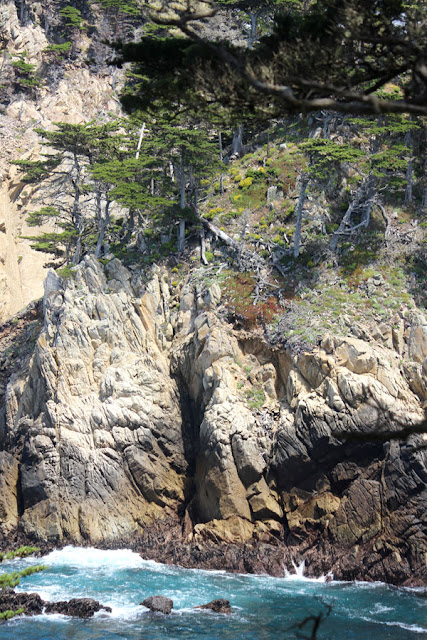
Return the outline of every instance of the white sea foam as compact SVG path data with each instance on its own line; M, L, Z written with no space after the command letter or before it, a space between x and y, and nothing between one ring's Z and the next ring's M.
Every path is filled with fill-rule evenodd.
M142 614L149 611L143 607L139 605L117 605L113 602L103 602L104 606L109 606L113 609L111 613L106 612L102 610L96 613L95 617L99 618L108 617L119 619L128 620L138 618Z
M305 563L304 559L298 566L292 559L292 564L295 571L294 573L290 573L286 568L284 568L285 574L285 579L291 581L302 581L323 583L329 581L333 578L333 574L330 571L327 575L322 575L316 578L308 577L304 575L305 567Z
M385 613L389 612L393 610L393 607L383 605L379 603L376 603L373 609L373 612L376 613Z
M43 561L50 566L68 566L83 569L87 568L91 569L100 568L115 570L147 567L151 562L142 560L139 554L128 549L112 550L104 550L93 548L85 548L68 546L61 549L53 551L43 558Z
M391 626L394 627L398 627L402 629L416 633L427 633L427 629L414 624L407 624L399 622L389 621L380 621L366 617L361 617L361 619L367 622L374 623L381 625Z

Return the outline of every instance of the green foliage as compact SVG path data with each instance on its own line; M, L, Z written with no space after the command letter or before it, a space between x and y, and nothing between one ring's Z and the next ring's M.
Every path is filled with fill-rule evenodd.
M58 60L62 60L64 55L65 56L70 53L72 48L72 44L70 41L66 41L66 42L58 44L51 44L43 50L43 54L44 53L54 56Z
M135 75L139 78L134 87L134 101L145 107L163 104L170 100L180 108L203 111L215 106L219 115L226 113L232 119L282 117L286 110L294 113L319 110L322 101L339 111L380 113L395 106L395 99L377 95L391 80L400 85L402 100L424 105L424 83L417 79L417 59L422 56L427 27L420 3L407 4L400 0L356 0L351 3L334 0L299 2L295 0L280 0L267 2L219 0L220 4L231 9L240 9L259 21L260 16L266 15L264 27L266 35L253 47L237 46L225 41L218 47L197 35L193 42L178 35L161 40L146 38L141 42L124 47L125 58L136 63ZM176 8L175 24L179 24L180 14L174 2L172 12L164 12L165 21ZM257 27L251 29L250 45L255 44ZM157 60L161 61L158 69L154 67ZM185 19L185 3L181 3ZM185 78L181 72L185 68Z
M12 163L19 167L21 171L25 172L25 175L21 178L22 182L30 184L37 183L49 177L54 170L59 164L61 160L59 156L52 157L48 157L47 159L38 161L20 160L13 161Z
M36 65L26 62L26 52L17 55L12 62L12 66L15 71L15 82L20 88L32 90L42 85L42 81L40 77L36 72Z
M14 571L10 573L6 573L0 574L0 589L12 588L12 589L19 585L21 579L42 571L48 568L46 565L33 565L26 568L20 571Z
M57 274L62 278L65 279L69 279L74 277L75 276L75 272L73 270L71 266L66 266L56 270Z
M258 169L254 169L250 167L246 172L246 178L251 178L253 183L254 182L262 182L265 180L266 174L266 170L262 167Z
M85 30L84 22L82 16L81 11L75 7L71 5L67 5L59 10L59 14L60 14L63 20L66 27L70 30L75 30L73 29L81 30Z
M263 405L265 401L265 394L263 389L252 388L245 391L245 395L248 407L254 409L260 409Z
M41 550L36 547L26 546L22 546L15 550L4 552L5 553L0 552L0 563L4 561L4 560L8 560L16 558L23 558L38 552Z
M107 156L122 142L122 138L118 134L120 123L113 121L102 125L97 125L92 122L81 124L73 124L61 122L54 122L56 129L51 131L38 128L34 129L46 142L50 146L58 150L62 153L67 152L71 153L76 156L81 156L85 158L96 158L100 156Z
M25 609L21 608L19 609L14 611L10 610L6 610L6 611L0 613L0 620L6 621L14 617L23 614L21 613L25 613Z
M138 16L142 13L137 3L133 0L99 0L96 3L100 4L102 8L108 11L112 11L123 14L133 16Z
M247 188L251 186L253 182L253 178L251 177L247 177L239 181L239 187L243 189Z
M64 253L64 247L69 247L78 236L78 231L66 224L66 229L61 232L46 232L37 236L22 236L23 238L32 241L31 245L34 250L46 253L50 253L57 256L62 256Z
M35 212L30 212L27 218L27 222L29 226L39 226L45 222L50 218L55 217L59 217L60 213L55 207L47 206Z
M328 178L332 169L336 170L339 169L342 163L352 164L366 157L365 151L356 147L352 144L340 143L324 138L305 141L298 147L307 154L310 159L310 171L313 177L321 179Z

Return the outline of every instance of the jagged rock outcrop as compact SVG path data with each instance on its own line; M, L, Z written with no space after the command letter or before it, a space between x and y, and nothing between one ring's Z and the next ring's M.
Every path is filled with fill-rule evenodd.
M52 271L45 282L45 323L25 386L11 385L8 391L8 409L6 417L6 445L8 449L17 444L20 448L20 475L21 525L26 533L58 540L65 538L99 541L130 534L184 501L187 463L184 454L183 428L177 388L170 376L168 360L157 345L154 322L150 325L139 315L130 281L130 274L115 260L108 269L111 277L108 283L97 261L88 259L78 268L72 280L65 288ZM156 293L147 292L140 303L144 309L154 304Z
M422 419L421 400L426 389L423 375L418 389L406 372L416 365L424 366L424 318L414 313L394 348L351 337L325 336L317 348L297 354L268 345L258 333L235 332L219 313L221 292L216 282L208 288L189 280L182 288L169 283L167 272L157 268L148 282L113 258L104 266L93 257L86 257L66 282L51 272L45 283L44 324L29 370L13 377L8 385L0 446L1 528L5 534L17 525L26 537L41 537L55 543L70 541L115 544L127 539L156 559L213 566L278 573L303 555L311 572L334 571L339 577L381 579L404 584L425 579L426 527L426 450L421 436L393 440L392 435ZM229 542L231 551L220 559L214 547Z
M101 610L111 613L111 608L103 606L97 601L91 598L74 598L68 601L50 602L45 601L36 593L17 593L12 590L8 590L0 592L0 613L7 611L14 611L23 610L23 614L28 616L41 615L42 613L51 614L57 613L69 616L83 618L89 618Z

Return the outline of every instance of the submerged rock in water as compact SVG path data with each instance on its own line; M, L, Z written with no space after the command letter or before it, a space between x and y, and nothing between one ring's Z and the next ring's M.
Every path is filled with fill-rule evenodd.
M150 596L143 601L140 605L144 606L154 612L160 612L164 614L170 614L173 607L173 601L167 597L161 596Z
M12 590L0 593L0 613L9 610L16 611L20 609L24 609L24 614L30 616L43 614L43 612L48 614L57 613L74 617L87 618L91 617L97 612L101 610L111 612L111 608L103 606L97 601L91 598L75 598L68 601L50 602L46 602L37 593L16 593Z
M50 603L46 603L45 609L45 613L57 613L74 617L87 618L92 617L97 612L101 610L111 613L112 609L110 607L106 607L102 605L97 601L91 598L74 598L68 601L61 601Z
M230 614L231 612L231 608L229 600L225 599L216 599L206 604L195 607L197 609L209 609L217 613Z

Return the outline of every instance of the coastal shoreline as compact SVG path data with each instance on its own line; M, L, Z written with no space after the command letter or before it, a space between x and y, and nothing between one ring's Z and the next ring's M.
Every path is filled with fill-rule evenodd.
M346 582L359 581L371 583L378 582L397 587L412 588L427 587L427 569L410 575L402 569L399 563L388 556L374 558L374 549L369 557L369 544L353 549L337 548L323 540L307 540L301 545L287 545L279 539L269 541L253 539L245 543L238 542L186 541L179 533L180 524L167 526L163 523L153 526L141 535L120 539L99 541L67 540L56 542L25 537L22 533L17 531L0 539L0 551L12 549L25 544L38 545L40 558L55 550L70 546L108 550L128 549L137 553L145 560L153 561L163 564L189 569L256 575L267 575L280 578L291 575L304 563L303 577L313 579L318 579L328 576L333 580ZM367 556L372 561L370 566L366 561Z

